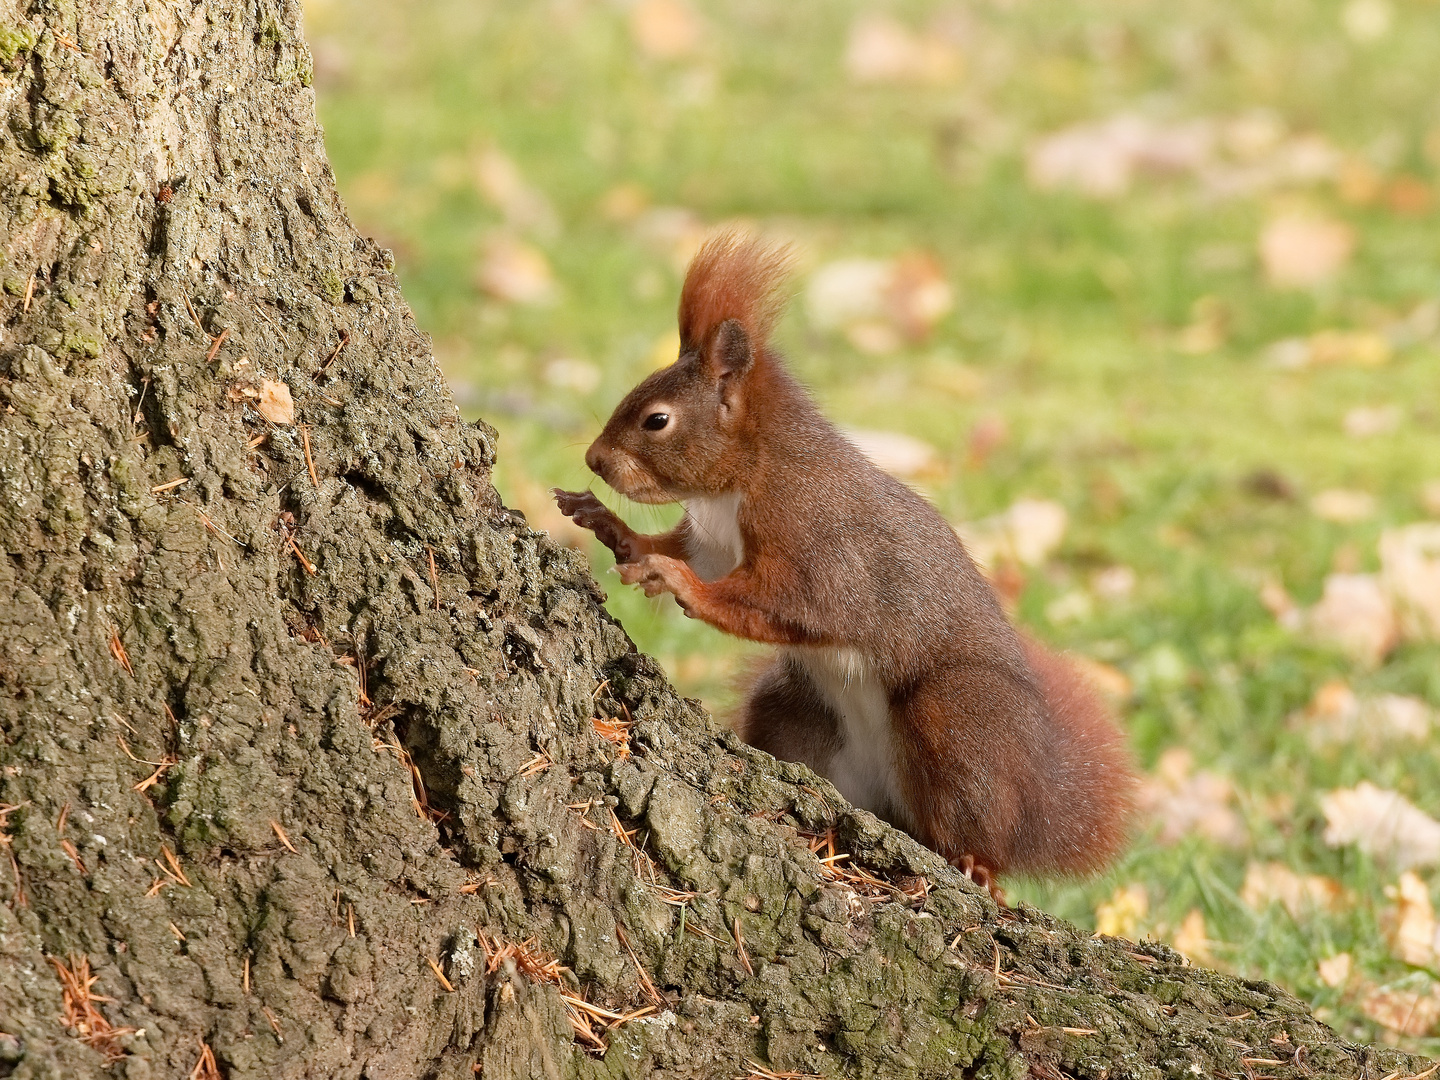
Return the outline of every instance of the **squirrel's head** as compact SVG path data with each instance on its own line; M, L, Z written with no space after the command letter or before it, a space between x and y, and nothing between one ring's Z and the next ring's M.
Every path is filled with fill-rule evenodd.
M755 391L765 365L767 337L784 304L780 288L791 264L788 251L730 231L709 238L691 263L681 295L679 314L681 349L677 361L647 378L625 397L586 454L586 464L619 493L641 503L664 503L721 493L736 485L747 459L756 403Z

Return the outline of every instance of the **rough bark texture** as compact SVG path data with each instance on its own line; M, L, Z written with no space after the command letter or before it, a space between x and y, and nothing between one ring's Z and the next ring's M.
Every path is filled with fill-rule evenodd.
M461 421L382 254L351 229L323 154L296 3L49 1L3 16L0 313L0 800L9 855L0 854L0 1077L190 1076L207 1044L227 1077L470 1077L728 1076L746 1072L745 1060L832 1076L1240 1077L1253 1067L1271 1076L1379 1076L1420 1066L1397 1052L1347 1046L1280 990L1185 966L1165 947L1096 940L1033 911L1005 913L916 843L843 804L824 781L740 746L669 685L603 610L583 559L531 530L492 490L493 432ZM609 1031L602 1057L575 1041L561 990L618 1012L647 1004L640 965L665 999L657 1011ZM854 864L910 889L864 900L827 875L799 832L830 827ZM101 1014L122 1033L107 1041L67 1027L59 971L85 956ZM503 959L489 972L477 931L549 953L570 969L557 986ZM262 379L289 385L297 423L270 423L257 408ZM635 722L628 760L591 723L627 710ZM411 755L431 813L417 813Z

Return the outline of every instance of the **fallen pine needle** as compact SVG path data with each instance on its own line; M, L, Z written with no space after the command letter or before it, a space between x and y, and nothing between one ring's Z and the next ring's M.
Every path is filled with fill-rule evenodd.
M737 915L733 923L733 930L737 951L737 956L748 975L754 976L754 971L746 950L740 919Z
M320 485L319 484L311 452L310 443L308 436L308 426L303 424L299 426L302 437L303 450L312 484L318 489Z
M223 343L230 333L229 328L225 328L221 332L213 341L206 355L206 362L212 362L218 354L220 348Z
M1062 1033L1074 1036L1086 1036L1095 1035L1099 1033L1096 1029L1073 1027L1061 1027Z
M435 959L427 957L427 961L438 980L447 992L454 993L455 988L445 975L442 969Z
M190 477L181 477L163 484L152 486L151 490L152 494L161 494L177 488L189 482Z
M32 272L28 280L23 303L23 312L28 314L34 292L34 288L36 279L36 273Z
M247 997L250 991L250 955L247 953L244 958L242 978L242 993Z
M630 942L623 926L617 922L616 929L618 939L630 957L634 964L643 989L652 1002L657 1006L662 1005L664 1001L647 972L639 960Z
M134 671L123 644L120 638L118 627L112 627L109 643L109 649L112 655L133 679Z
M279 1043L283 1044L284 1040L279 1023L271 1010L267 1006L262 1006L262 1011L273 1030Z
M528 777L548 769L554 763L548 752L543 750L536 753L533 758L524 764L518 775L522 777Z
M775 1072L764 1067L746 1058L746 1065L751 1069L748 1073L737 1076L734 1080L825 1080L820 1075L795 1071Z
M71 859L79 873L83 876L88 876L88 871L82 861L74 844L69 839L60 839L60 845L62 848Z
M169 921L168 925L173 934L177 937L177 939L183 942L187 940L183 933L173 921Z
M292 536L286 538L305 571L310 575L314 575L316 572L315 568L306 557Z
M291 852L298 854L297 850L291 842L282 826L277 821L272 819L270 823L272 828L282 844Z
M119 1037L135 1033L136 1028L114 1028L96 1006L95 1002L108 1002L114 999L92 993L92 988L99 977L91 975L88 957L72 955L68 966L54 957L47 957L61 980L64 1013L61 1019L65 1026L104 1057L108 1063L114 1063L125 1057L127 1053L118 1043Z
M169 867L157 859L153 861L161 870L177 884L187 887L191 887L191 883L185 874L177 858L166 845L162 845L162 853Z
M426 548L428 559L430 576L434 595L435 610L439 613L441 604L440 589L436 564L433 548L428 544Z
M202 1039L200 1043L201 1052L200 1057L189 1076L189 1080L222 1080L213 1052L210 1046Z

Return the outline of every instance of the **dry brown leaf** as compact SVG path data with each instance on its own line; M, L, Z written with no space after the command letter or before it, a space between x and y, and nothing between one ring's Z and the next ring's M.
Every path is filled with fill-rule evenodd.
M639 0L631 10L630 24L632 35L641 52L656 59L675 60L692 54L698 46L702 31L700 20L691 7L680 0Z
M1419 967L1435 968L1440 965L1440 924L1437 924L1428 886L1411 870L1401 874L1397 885L1385 888L1386 896L1395 901L1395 906L1386 913L1387 936L1393 955L1404 963Z
M1361 698L1342 680L1331 680L1321 686L1306 709L1292 717L1292 725L1305 731L1315 746L1361 741L1374 744L1403 739L1422 740L1428 737L1432 722L1431 709L1422 699L1406 695L1387 694Z
M1176 950L1193 962L1208 965L1213 964L1212 944L1207 935L1207 930L1203 914L1198 908L1192 908L1172 936L1171 943Z
M502 212L508 225L515 229L532 230L542 236L553 236L558 230L558 218L552 206L543 194L527 182L517 164L496 147L488 147L477 154L474 165L475 183L480 195Z
M1334 911L1343 905L1345 896L1343 886L1334 879L1318 875L1301 875L1279 862L1260 863L1251 861L1247 867L1246 877L1240 893L1242 901L1253 910L1262 911L1272 903L1279 903L1296 919L1315 911Z
M1432 984L1427 984L1423 990L1377 987L1369 989L1361 999L1361 1009L1367 1017L1388 1030L1410 1037L1422 1037L1432 1033L1440 1024L1440 997Z
M1142 922L1148 914L1148 892L1143 884L1137 882L1117 887L1110 899L1098 905L1096 909L1096 934L1132 939L1136 938Z
M902 433L853 429L845 429L844 434L875 466L899 478L906 479L935 474L941 470L940 458L935 448L919 439Z
M547 259L540 250L513 237L501 235L495 238L488 245L477 274L477 282L483 290L506 302L528 305L543 305L554 300L556 290L554 278Z
M271 423L283 426L293 424L295 415L295 408L289 385L281 381L263 380L260 385L259 397L256 406L257 410Z
M1402 410L1395 405L1383 406L1359 406L1347 411L1343 418L1342 425L1345 434L1353 439L1369 438L1393 432L1399 427L1403 418Z
M1368 519L1375 514L1376 502L1373 496L1366 492L1340 489L1328 489L1318 493L1310 502L1311 513L1322 520L1338 524L1354 524Z
M819 330L843 330L858 350L873 354L893 352L907 342L922 342L953 307L953 292L940 263L926 252L909 252L892 259L843 259L824 264L812 276L806 288L805 305L810 322Z
M1128 112L1100 121L1079 124L1041 138L1030 148L1027 158L1027 172L1031 185L1042 190L1070 187L1094 198L1115 198L1127 193L1140 172L1171 174L1197 171L1211 160L1215 138L1213 124L1201 120L1168 125Z
M845 69L851 80L857 83L922 83L941 84L955 81L963 71L962 56L954 43L934 33L917 33L889 15L877 13L859 16L852 25L845 54Z
M1399 626L1390 598L1382 588L1378 576L1366 574L1333 574L1326 577L1321 601L1306 614L1311 633L1316 639L1339 649L1355 661L1374 667L1399 643Z
M1259 253L1269 284L1282 288L1306 288L1324 283L1340 272L1352 257L1357 242L1354 229L1346 223L1318 216L1287 214L1276 218L1266 225L1259 239Z
M1068 513L1062 505L1052 500L1020 499L999 515L958 526L956 530L973 558L984 568L994 569L1007 561L1025 566L1043 565L1061 546L1068 526Z
M1325 842L1333 848L1354 843L1364 852L1401 869L1440 864L1440 823L1415 806L1397 792L1380 788L1367 781L1362 781L1355 788L1334 790L1321 798L1322 810L1326 819Z
M1408 638L1419 640L1440 640L1440 524L1423 522L1383 531L1379 545L1382 583L1393 600L1399 616L1401 632Z
M1235 795L1233 784L1224 776L1204 770L1192 774L1193 756L1186 748L1174 747L1162 753L1155 775L1142 781L1137 801L1142 809L1160 824L1159 841L1171 845L1190 833L1197 833L1217 843L1234 848L1244 847L1248 842L1248 833L1242 820L1232 805Z
M1342 952L1317 961L1317 971L1322 982L1328 987L1337 988L1347 982L1350 976L1354 960L1349 952Z

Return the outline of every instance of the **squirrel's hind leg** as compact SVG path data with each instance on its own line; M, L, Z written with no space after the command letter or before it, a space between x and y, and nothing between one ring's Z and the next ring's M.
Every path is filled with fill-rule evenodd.
M732 719L732 726L737 735L748 744L771 754L778 759L803 763L819 774L826 775L828 767L842 740L839 720L810 681L801 665L778 652L754 676L744 702Z

